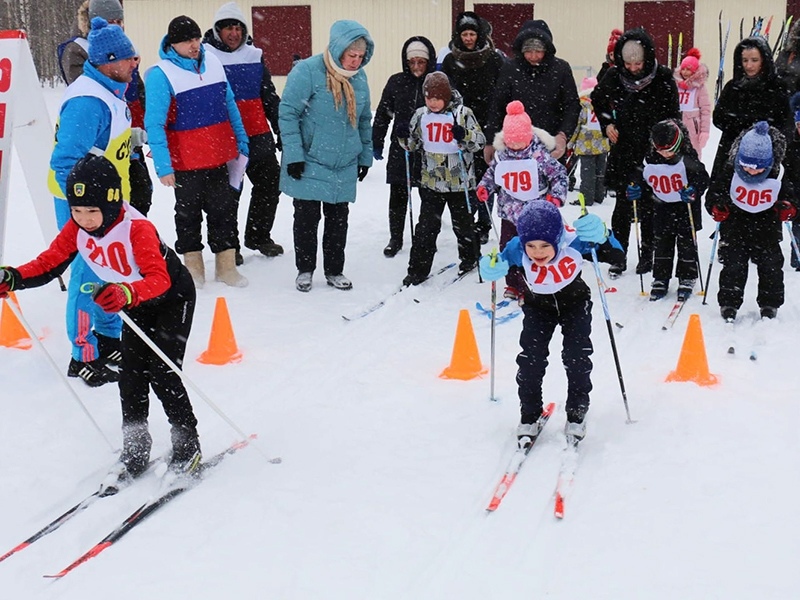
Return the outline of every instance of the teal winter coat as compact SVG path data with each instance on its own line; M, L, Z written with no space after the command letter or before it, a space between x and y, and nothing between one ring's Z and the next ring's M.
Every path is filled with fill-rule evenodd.
M332 61L341 69L340 57L351 43L362 37L367 40L367 49L360 69L349 80L355 92L357 127L353 127L349 120L344 96L339 109L335 107L333 95L327 88L327 73L322 53L296 63L289 74L280 102L279 114L282 148L280 190L293 198L334 203L355 201L358 166L372 166L371 106L367 77L363 70L373 54L374 44L367 30L355 21L341 20L332 24L328 48ZM300 180L288 176L287 165L303 161L306 166Z

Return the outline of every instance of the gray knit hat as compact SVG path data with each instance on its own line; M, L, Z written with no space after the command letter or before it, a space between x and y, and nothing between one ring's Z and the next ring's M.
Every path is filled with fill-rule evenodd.
M101 17L107 21L120 21L124 20L124 12L119 0L90 0L88 12L90 21L95 17Z

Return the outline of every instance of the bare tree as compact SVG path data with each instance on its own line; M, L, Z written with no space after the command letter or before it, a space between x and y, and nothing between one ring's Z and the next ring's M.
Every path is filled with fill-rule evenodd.
M77 9L82 0L0 0L0 30L19 29L26 32L31 48L36 69L41 81L53 85L60 81L60 72L56 53L58 45L71 37Z

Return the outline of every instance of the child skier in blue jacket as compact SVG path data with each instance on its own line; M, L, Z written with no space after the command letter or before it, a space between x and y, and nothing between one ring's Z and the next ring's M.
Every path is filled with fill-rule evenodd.
M524 318L520 342L522 350L517 358L518 371L516 376L522 420L516 431L520 446L530 444L540 432L543 405L542 384L548 362L549 345L556 327L561 326L563 338L562 360L567 374L568 384L566 405L567 421L565 432L569 443L576 444L585 437L586 427L584 419L590 400L592 363L590 357L593 351L591 340L591 291L581 277L583 254L590 252L590 244L596 244L599 259L612 263L621 260L623 252L618 242L609 235L603 222L595 215L587 214L574 221L574 231L566 228L559 211L552 203L542 200L527 202L517 221L518 237L513 238L498 256L493 266L491 256L484 256L480 262L481 275L487 280L494 281L504 276L511 265L522 267L527 287L522 307Z

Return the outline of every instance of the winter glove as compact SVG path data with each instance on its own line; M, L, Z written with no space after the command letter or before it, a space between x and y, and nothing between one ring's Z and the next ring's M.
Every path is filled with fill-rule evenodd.
M585 214L573 222L573 226L579 239L584 242L596 244L600 244L604 243L608 236L606 226L598 216L593 214Z
M680 195L681 201L687 204L693 202L696 198L696 189L692 186L688 186L680 190Z
M548 202L549 202L558 208L559 208L563 207L564 203L558 198L550 194L546 194L545 198L544 199Z
M459 143L463 142L466 136L466 129L462 126L454 123L451 130L454 140Z
M384 158L383 153L383 149L375 148L373 150L373 158L377 161L383 160Z
M779 219L783 222L785 222L793 220L797 214L797 210L796 207L786 200L781 200L776 203L774 208L778 215Z
M243 142L239 144L237 144L237 146L239 154L241 154L247 157L249 157L249 143L247 142Z
M361 182L366 178L368 172L370 167L364 166L358 166L358 181Z
M148 140L146 131L144 129L136 127L132 127L131 130L131 147L135 148L139 148L146 144Z
M397 122L395 126L394 133L398 139L407 139L410 135L410 122Z
M489 198L489 193L487 189L483 186L479 185L476 190L476 195L479 201L483 202L487 202Z
M506 276L509 270L509 263L494 252L493 253L482 257L479 262L479 268L480 274L485 280L494 281Z
M7 266L0 268L0 298L6 298L9 292L14 291L16 283L20 276L18 271L11 267Z
M567 138L564 132L559 132L555 137L555 148L551 152L552 157L558 160L565 154L567 145Z
M640 200L642 195L642 191L640 185L631 183L627 186L626 191L626 199L631 202Z
M713 205L711 212L713 220L717 222L722 222L726 220L730 215L730 211L728 207L723 205Z
M114 313L118 312L127 306L133 305L133 291L128 284L122 283L106 283L94 292L93 297L96 304L107 313Z
M305 162L288 163L287 170L288 175L297 180L300 180L304 171L305 166Z

